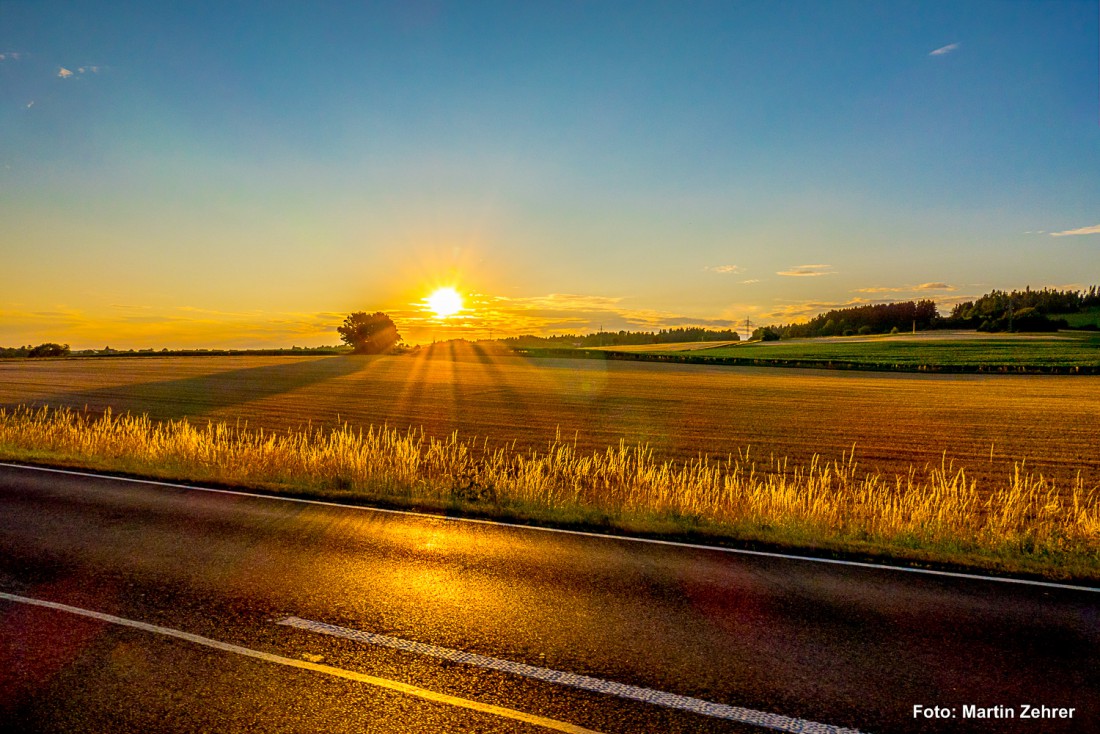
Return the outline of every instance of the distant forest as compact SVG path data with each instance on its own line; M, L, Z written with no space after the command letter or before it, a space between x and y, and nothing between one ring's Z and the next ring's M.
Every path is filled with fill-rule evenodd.
M956 305L949 316L941 317L933 301L927 300L878 304L830 310L805 323L762 327L754 331L753 338L766 341L790 338L894 333L912 330L947 329L974 329L987 332L1041 332L1067 328L1098 329L1096 322L1073 324L1065 317L1100 308L1100 290L1094 286L1084 291L1045 289L1006 292L995 290L975 300Z
M697 341L740 341L740 336L733 329L719 330L691 327L662 330L655 332L636 332L621 330L617 332L598 332L582 336L572 334L543 337L528 335L498 339L500 343L513 348L533 348L554 346L567 347L577 346L586 347L678 343Z
M914 329L927 330L935 327L939 318L935 303L928 300L859 306L832 310L815 317L806 323L761 327L754 332L753 338L771 341L780 339L831 336L844 336L889 333Z
M1054 331L1060 328L1097 329L1100 318L1068 321L1067 316L1092 311L1100 312L1100 288L1093 286L1084 291L1045 289L1004 292L995 290L977 299L956 305L949 316L940 316L934 301L926 300L864 305L830 310L802 323L759 327L753 333L751 339L769 341L794 338L902 333L913 330L954 329L972 329L989 332L1031 332ZM619 346L707 341L739 341L739 335L731 329L675 328L657 332L627 331L593 333L586 335L565 334L546 337L527 335L499 339L500 343L514 348Z
M1100 307L1100 291L1095 285L1084 291L1060 291L1052 289L1015 291L1008 293L996 290L983 296L976 301L955 305L950 316L945 321L950 324L949 328L974 328L980 331L1051 331L1072 326L1064 317ZM1076 328L1098 328L1095 323Z

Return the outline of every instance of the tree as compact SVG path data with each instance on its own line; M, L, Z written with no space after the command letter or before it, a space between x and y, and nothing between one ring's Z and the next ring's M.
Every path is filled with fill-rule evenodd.
M44 343L30 349L28 353L28 357L52 357L65 356L69 354L70 348L68 344L63 345L55 343Z
M400 340L400 336L394 323L387 314L380 312L369 314L361 311L349 315L337 330L344 342L352 347L356 354L378 354L386 352Z

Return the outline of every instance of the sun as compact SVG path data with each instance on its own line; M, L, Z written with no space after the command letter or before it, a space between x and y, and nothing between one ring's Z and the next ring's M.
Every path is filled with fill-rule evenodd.
M463 308L463 304L461 296L454 288L447 287L438 289L429 296L426 300L428 306L435 314L439 318L446 318L459 312Z

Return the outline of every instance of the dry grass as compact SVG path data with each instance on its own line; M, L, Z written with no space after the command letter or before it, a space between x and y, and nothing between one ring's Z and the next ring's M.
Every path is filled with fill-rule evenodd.
M197 426L185 420L160 421L108 412L101 416L46 408L35 410L0 410L0 456L70 464L150 475L388 501L415 506L476 508L488 514L563 522L597 522L635 530L704 534L864 552L1080 578L1100 578L1100 493L1079 479L1064 488L1018 464L1008 476L984 486L947 462L896 476L862 471L851 454L832 463L815 458L800 467L772 460L759 464L744 452L724 460L658 460L647 447L620 445L600 451L585 451L559 439L538 450L463 441L456 434L442 440L420 432L344 426L332 430L308 429L276 433L219 423Z

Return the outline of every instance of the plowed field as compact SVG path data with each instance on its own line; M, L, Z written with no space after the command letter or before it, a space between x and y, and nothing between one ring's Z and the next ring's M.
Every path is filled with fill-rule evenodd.
M586 449L602 449L620 442L649 444L660 458L693 458L703 453L716 458L747 449L763 463L773 456L807 464L814 453L833 461L855 445L860 468L895 473L939 463L944 455L976 476L1004 477L1015 461L1064 483L1080 473L1088 486L1100 486L1100 376L1053 376L930 375L720 367L592 360L530 360L486 353L477 347L445 345L413 355L378 357L192 357L80 359L0 362L0 406L49 405L147 414L152 418L246 422L251 428L284 429L342 423L422 429L432 435L486 438L491 446L507 443L543 449L556 433Z

